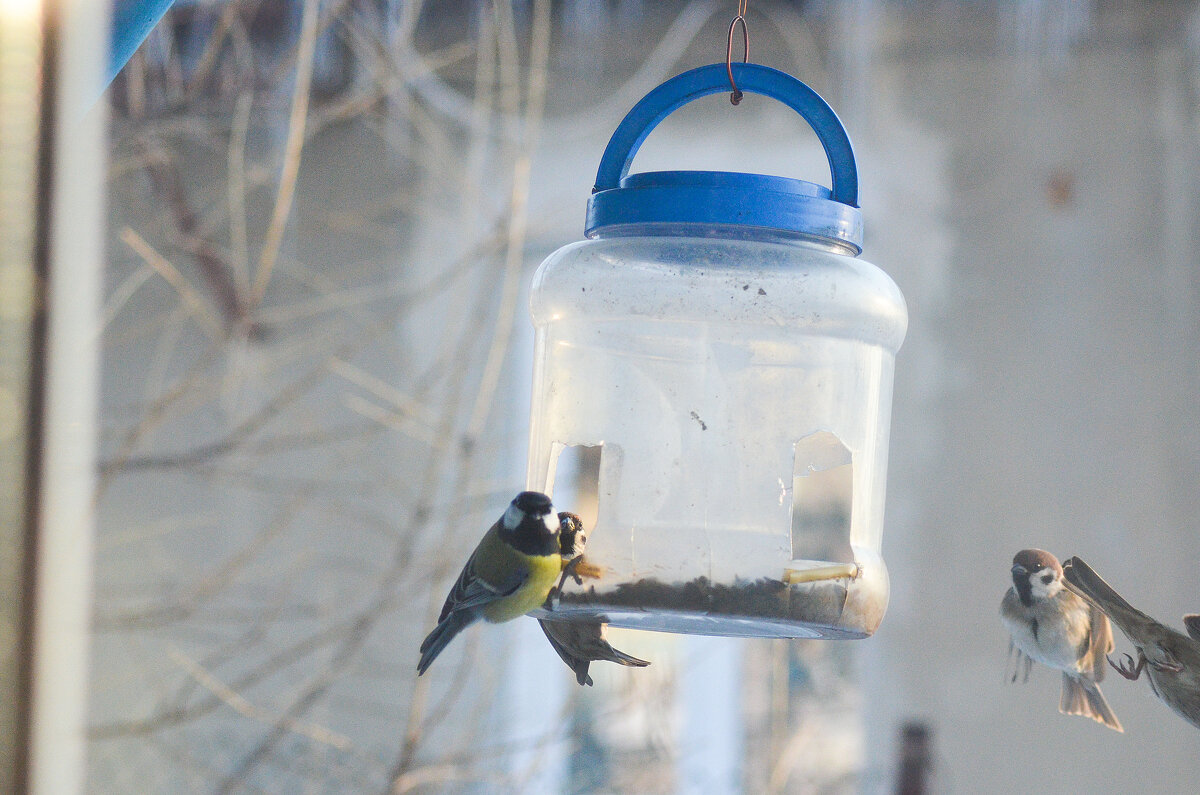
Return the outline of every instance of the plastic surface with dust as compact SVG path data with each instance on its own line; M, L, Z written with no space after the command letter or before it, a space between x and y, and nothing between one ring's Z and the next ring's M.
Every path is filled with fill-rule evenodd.
M903 297L887 274L855 256L857 209L819 186L776 177L698 172L624 175L645 133L625 131L626 144L606 152L589 215L589 239L552 253L535 275L531 301L536 340L528 487L554 494L560 456L570 448L600 448L593 480L595 503L586 556L593 575L581 586L569 582L550 618L595 617L617 626L714 635L857 638L874 633L886 609L889 579L880 555L894 359L908 325ZM642 114L651 127L683 101L728 88L725 64L695 70L657 89L656 107ZM737 71L740 88L789 99L795 80L759 66ZM697 188L713 190L711 204L690 214L686 206L661 213L651 205L693 196ZM781 194L760 189L772 181L783 188L782 209L753 207ZM845 186L854 161L847 138L838 165ZM653 203L611 193L656 188ZM620 175L617 184L600 185L606 173ZM787 101L807 118L803 101Z

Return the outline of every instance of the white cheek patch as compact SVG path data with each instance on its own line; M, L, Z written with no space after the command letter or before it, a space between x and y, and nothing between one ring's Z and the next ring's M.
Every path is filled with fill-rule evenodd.
M506 529L513 532L525 518L525 513L514 504L510 504L505 513L503 519L503 523Z
M554 534L559 532L559 521L554 513L552 512L547 514L542 518L545 526L550 533Z
M1059 579L1055 578L1048 583L1044 582L1042 578L1045 576L1045 572L1040 572L1030 577L1031 589L1032 595L1039 598L1049 598L1058 594L1064 587Z

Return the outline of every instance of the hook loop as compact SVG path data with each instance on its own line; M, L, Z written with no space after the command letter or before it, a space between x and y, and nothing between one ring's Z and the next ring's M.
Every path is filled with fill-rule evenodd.
M738 105L743 97L743 92L739 89L733 76L732 59L735 27L740 23L741 27L743 47L743 55L742 62L747 64L749 55L748 30L744 16L747 10L748 0L739 0L737 14L730 23L727 42L726 64L729 81L732 91L730 98L731 104Z

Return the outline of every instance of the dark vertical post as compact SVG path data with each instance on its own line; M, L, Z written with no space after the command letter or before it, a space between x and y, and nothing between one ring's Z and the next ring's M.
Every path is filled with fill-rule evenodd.
M924 722L911 721L902 726L900 743L899 766L895 791L897 795L924 795L928 790L928 780L932 762L931 743L931 731Z

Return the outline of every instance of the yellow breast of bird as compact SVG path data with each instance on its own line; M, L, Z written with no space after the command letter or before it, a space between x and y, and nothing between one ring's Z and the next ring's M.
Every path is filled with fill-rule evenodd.
M561 573L561 560L558 554L543 556L526 556L506 547L505 552L521 559L515 564L528 570L528 575L522 585L511 595L486 605L482 610L483 616L488 622L499 623L514 619L543 605L551 588L556 585Z

